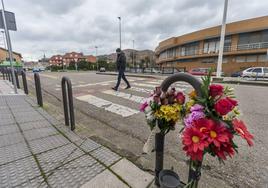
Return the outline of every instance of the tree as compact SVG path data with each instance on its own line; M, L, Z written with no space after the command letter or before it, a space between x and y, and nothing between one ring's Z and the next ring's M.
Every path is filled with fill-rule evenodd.
M77 64L79 70L90 70L90 64L86 61L79 61Z
M75 66L76 62L73 61L69 63L68 70L75 70L76 69Z

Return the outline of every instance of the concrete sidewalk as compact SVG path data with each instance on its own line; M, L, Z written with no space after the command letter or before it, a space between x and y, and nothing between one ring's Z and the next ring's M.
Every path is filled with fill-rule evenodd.
M128 160L88 138L82 139L68 128L48 114L20 90L20 94L15 95L11 92L12 88L11 84L7 81L0 80L0 178L0 187L68 187L73 188L77 187L90 188L119 188L132 187L141 188L149 187L153 180L153 176L148 173L141 170Z

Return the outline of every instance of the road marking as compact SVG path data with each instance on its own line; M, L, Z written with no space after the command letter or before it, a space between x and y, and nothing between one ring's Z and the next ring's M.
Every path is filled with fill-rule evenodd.
M138 96L133 95L128 93L118 92L116 92L112 90L108 90L101 92L109 95L111 95L116 96L122 98L132 101L136 102L137 103L142 103L146 101L146 98Z
M137 86L141 86L145 87L154 88L160 85L147 84L141 83L133 83L133 85Z
M85 96L75 97L79 100L87 102L90 104L100 108L106 109L105 110L119 115L123 117L126 117L139 113L139 111L135 110L125 106L113 103L109 101L96 97L92 95L83 95Z
M152 89L148 89L136 87L131 87L130 89L134 91L145 93L149 94L153 92L153 90Z
M40 74L41 76L54 79L58 79L58 77L44 74Z
M107 81L94 83L82 84L74 86L73 87L73 88L77 88L84 87L93 86L105 84L117 82L114 80L110 80L112 81Z

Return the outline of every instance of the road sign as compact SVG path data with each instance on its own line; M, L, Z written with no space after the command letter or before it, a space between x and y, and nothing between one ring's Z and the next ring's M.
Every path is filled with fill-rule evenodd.
M15 16L15 14L13 12L5 11L5 15L6 19L7 29L10 30L17 31ZM4 29L4 23L2 15L2 10L0 10L0 28L3 29Z

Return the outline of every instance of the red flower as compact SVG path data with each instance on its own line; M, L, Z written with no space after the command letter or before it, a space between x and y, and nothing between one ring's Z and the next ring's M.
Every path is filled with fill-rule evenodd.
M218 114L222 116L227 114L228 113L233 110L233 109L237 104L238 103L234 100L227 97L222 99L221 99L215 103L214 108Z
M178 92L176 96L176 99L179 104L183 105L185 102L185 96L182 92Z
M232 157L234 155L235 151L233 147L230 143L225 143L223 144L219 147L214 147L213 150L216 155L220 158L224 160L226 160L226 156L229 155L227 156Z
M219 148L223 144L229 142L230 138L231 140L233 136L232 135L228 130L227 128L226 128L222 125L212 120L209 120L210 122L207 127L208 129L208 137L207 139L209 143L213 143L215 146Z
M188 146L184 146L183 149L185 152L186 150L186 155L190 156L192 160L197 160L202 161L203 157L203 151L199 150L197 152L193 152L188 149Z
M248 131L246 126L243 121L236 119L234 119L232 123L233 123L234 130L243 138L246 140L249 146L253 146L253 142L252 139L254 138L252 134L248 133L250 132Z
M223 94L224 87L221 85L215 84L213 84L209 86L209 93L211 97L214 97L219 96Z
M205 139L205 135L199 131L199 130L194 127L190 127L185 129L182 135L182 141L184 145L184 148L183 148L186 152L187 155L191 156L192 159L201 159L202 161L202 157L204 149L209 145L207 141Z

